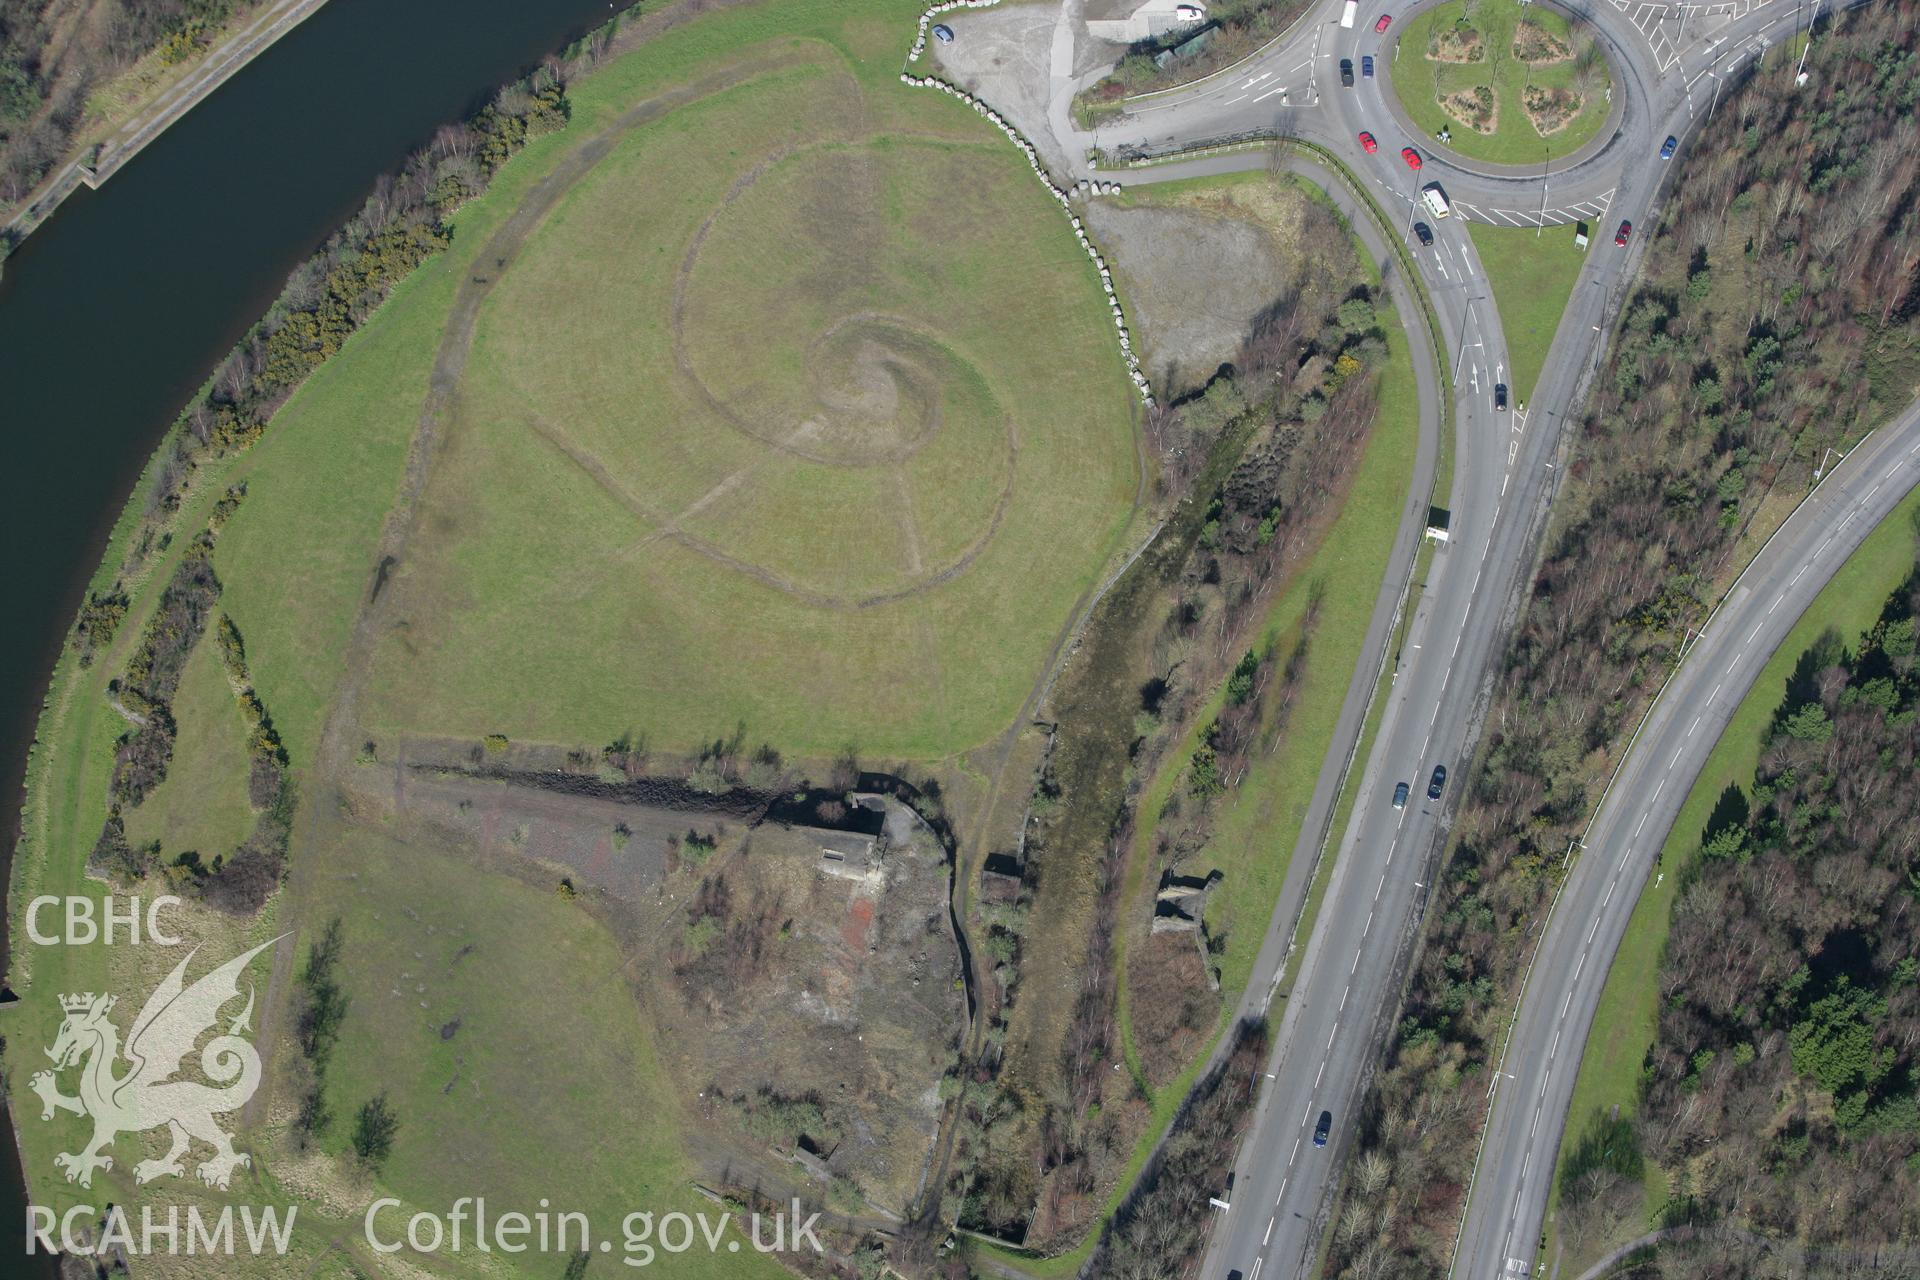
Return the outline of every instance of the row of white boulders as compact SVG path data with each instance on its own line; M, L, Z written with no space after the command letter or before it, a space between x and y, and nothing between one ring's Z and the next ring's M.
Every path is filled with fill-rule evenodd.
M996 127L1023 152L1035 174L1067 214L1077 240L1096 268L1113 317L1120 347L1130 377L1146 407L1153 405L1149 382L1133 349L1124 314L1113 284L1111 269L1089 237L1080 218L1071 212L1070 198L1090 188L1096 194L1118 194L1120 184L1077 182L1071 191L1057 186L1046 172L1036 149L1002 116L977 97L935 76L917 76L903 72L900 81L911 86L935 89L967 105ZM982 7L997 0L952 0L927 11L928 15L959 7ZM922 36L928 19L923 15Z
M1075 183L1071 190L1072 194L1082 196L1107 195L1118 195L1121 191L1121 184L1117 182L1082 180Z
M923 11L919 21L917 36L909 55L909 61L917 61L922 55L933 19L939 15L953 10L983 8L997 4L1000 0L944 0Z

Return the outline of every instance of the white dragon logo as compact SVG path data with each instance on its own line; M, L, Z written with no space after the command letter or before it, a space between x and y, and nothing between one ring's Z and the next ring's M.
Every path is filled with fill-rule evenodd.
M198 1164L197 1177L212 1188L227 1189L234 1168L251 1165L251 1156L234 1151L232 1137L213 1118L239 1108L253 1095L261 1079L261 1062L256 1049L241 1033L249 1030L255 995L249 985L246 1006L222 1034L210 1039L199 1055L202 1071L222 1087L173 1078L203 1032L215 1025L222 1007L240 995L238 978L252 960L281 939L275 938L242 954L187 987L183 976L197 948L183 959L152 994L133 1023L123 1055L132 1069L117 1077L113 1069L120 1054L118 1029L108 1017L118 998L90 993L60 997L65 1017L53 1046L46 1051L55 1066L34 1075L28 1085L43 1101L43 1121L62 1110L93 1118L93 1138L78 1152L54 1157L67 1180L88 1187L95 1169L112 1170L113 1158L105 1153L119 1133L141 1132L163 1125L171 1129L171 1148L163 1158L142 1160L134 1168L141 1185L164 1175L182 1175L191 1137L214 1147L214 1156ZM76 1098L60 1094L55 1074L84 1060Z

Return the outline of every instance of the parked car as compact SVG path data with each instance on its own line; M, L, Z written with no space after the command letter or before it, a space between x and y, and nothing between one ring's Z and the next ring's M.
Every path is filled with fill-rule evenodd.
M1314 1147L1326 1147L1330 1132L1332 1119L1330 1111L1323 1111L1320 1116L1315 1128L1313 1138Z
M1422 166L1422 160L1419 154L1412 147L1403 147L1401 154L1409 169L1416 171L1420 170Z
M1348 59L1342 59L1339 64L1340 78L1343 87L1351 87L1354 83L1354 73L1352 61Z
M1424 222L1414 222L1413 227L1414 233L1423 246L1431 246L1435 240L1430 227Z
M1668 136L1660 149L1659 158L1663 160L1668 160L1676 153L1678 140L1676 136Z
M1377 21L1374 29L1376 34L1385 32L1388 28L1391 22L1391 15L1382 15Z
M1358 135L1358 139L1365 153L1372 154L1377 151L1377 141L1371 133L1366 131L1361 131Z
M1392 806L1396 810L1404 808L1410 793L1410 785L1403 781L1396 784L1393 794Z
M1364 55L1362 59L1362 74L1363 78L1372 78L1374 75L1374 60L1372 55Z
M954 33L951 27L943 23L934 25L931 32L939 43L951 43L954 39Z
M1445 765L1435 767L1430 779L1427 795L1430 800L1438 799L1443 791L1447 776L1447 770Z
M1497 383L1494 387L1494 410L1499 411L1505 411L1508 407L1508 389L1505 383Z
M1623 220L1617 231L1614 243L1618 246L1624 246L1628 243L1632 228L1630 221Z

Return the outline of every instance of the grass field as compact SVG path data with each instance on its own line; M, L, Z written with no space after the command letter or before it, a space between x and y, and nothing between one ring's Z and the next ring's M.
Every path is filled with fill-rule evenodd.
M1584 252L1574 245L1572 227L1550 227L1545 230L1501 227L1475 221L1467 226L1494 295L1512 364L1507 380L1515 404L1526 404L1531 398L1560 319L1584 262Z
M1609 112L1606 94L1610 76L1603 56L1589 72L1581 73L1579 53L1586 38L1571 30L1564 16L1538 5L1523 7L1514 0L1478 0L1471 23L1466 25L1464 0L1448 0L1405 21L1392 54L1382 60L1382 70L1406 111L1430 139L1444 128L1451 130L1448 147L1464 156L1496 163L1537 166L1547 158L1569 155L1597 135ZM1577 95L1578 113L1544 135L1524 108L1528 90ZM1556 44L1548 57L1524 62L1515 50L1515 32L1524 12L1525 21L1541 27ZM1491 95L1492 113L1478 128L1442 107L1442 100L1483 90ZM1449 43L1468 33L1478 57L1468 62L1433 56L1437 50L1457 59L1466 56L1466 47Z
M82 865L102 822L120 719L105 702L173 565L227 482L249 485L215 550L225 609L244 633L253 677L286 742L307 814L336 795L311 769L441 352L448 321L478 275L493 275L422 506L419 533L387 589L406 592L404 624L386 638L368 703L388 727L596 742L637 725L662 746L692 745L742 720L789 752L951 753L1006 727L1078 595L1108 560L1137 490L1133 400L1094 271L1022 157L971 111L895 79L918 10L893 0L803 1L707 13L570 86L571 127L532 142L456 220L453 248L425 264L291 400L251 452L202 469L160 552L125 581L134 602L112 646L89 668L64 655L39 727L13 890L15 923L34 894L105 895ZM347 917L350 1011L329 1092L346 1113L384 1086L403 1122L388 1174L378 1180L290 1150L290 1096L276 1091L239 1144L257 1155L243 1195L292 1197L322 1229L271 1274L316 1275L331 1230L357 1239L355 1207L385 1188L426 1209L450 1194L547 1195L593 1213L690 1208L682 1125L611 935L576 906L505 876L392 842L344 812L324 827L345 837L292 853L316 878L242 925L183 908L208 957L297 928L305 940L335 912ZM239 718L211 645L200 646L177 704L184 734L170 780L137 817L168 845L217 845L245 805ZM60 991L115 990L137 1005L177 956L160 948L20 947L9 978L24 998L6 1028L19 1067L53 1039ZM35 1203L142 1202L130 1166L161 1139L122 1139L115 1170L86 1191L65 1185L50 1161L79 1139L72 1118L44 1125L19 1068L9 1074ZM480 256L546 180L596 137L610 147L549 209L508 270ZM97 588L122 572L148 489L144 482L114 532ZM457 970L409 929L418 921L479 939ZM711 1264L698 1254L673 1260L684 1274L763 1274L751 1255ZM675 108L627 127L635 103L676 93ZM480 1093L439 1092L458 1073Z
M889 84L870 88L827 48L794 52L788 66L619 134L612 151L564 196L483 300L444 456L424 498L424 536L395 583L408 621L377 658L370 718L379 726L453 735L601 741L637 726L661 745L694 746L740 722L791 754L829 755L850 742L876 754L943 755L1004 729L1076 597L1096 578L1128 516L1137 481L1129 396L1093 273L1019 155L998 139L949 137L951 104Z
M248 727L226 677L215 638L207 635L189 654L172 710L179 729L174 751L175 763L164 780L143 803L126 814L127 840L136 848L156 839L161 844L165 861L171 862L186 851L199 852L205 864L230 853L248 836L254 821L248 797L249 759L246 744Z
M1765 733L1800 655L1830 628L1850 644L1878 618L1886 599L1913 567L1913 519L1920 510L1920 492L1909 496L1877 527L1811 605L1765 667L1701 770L1664 844L1659 861L1662 871L1644 888L1610 968L1583 1054L1568 1114L1568 1130L1573 1133L1595 1113L1619 1106L1625 1115L1637 1110L1640 1068L1657 1029L1659 968L1676 898L1714 808L1726 788L1749 789L1759 760ZM1646 1210L1651 1215L1665 1195L1666 1174L1648 1161ZM1564 1269L1575 1275L1594 1259L1568 1258ZM1557 1178L1549 1210L1549 1225L1559 1198ZM1595 1256L1620 1241L1597 1241ZM1645 1228L1639 1223L1628 1223L1629 1239Z
M486 1193L492 1212L537 1212L544 1196L558 1209L578 1210L620 1250L619 1224L628 1212L718 1211L691 1191L680 1149L681 1095L665 1077L611 936L580 905L506 875L475 875L472 864L362 833L336 847L310 905L313 919L344 918L340 976L354 1001L328 1074L328 1099L343 1119L374 1094L386 1094L400 1121L382 1187L407 1203L380 1221L395 1238L416 1209L442 1213L460 1197ZM757 1256L711 1256L702 1248L670 1260L672 1275L748 1277L785 1274L774 1262ZM346 1158L350 1122L336 1121L323 1146Z

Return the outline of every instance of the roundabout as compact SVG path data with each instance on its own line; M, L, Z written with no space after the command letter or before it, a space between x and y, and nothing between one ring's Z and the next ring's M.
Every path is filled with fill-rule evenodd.
M1542 4L1521 5L1511 0L1447 0L1400 19L1378 61L1387 102L1434 146L1468 160L1498 165L1529 166L1574 155L1612 124L1612 73L1604 49L1585 26Z
M1791 74L1808 13L1785 3L1593 5L1577 28L1501 0L1407 8L1384 0L1324 1L1247 60L1181 89L1133 99L1094 134L1076 129L1070 98L1090 78L1065 75L1059 24L1047 122L1072 178L1122 176L1126 185L1199 179L1274 165L1290 139L1331 158L1339 186L1371 208L1369 220L1392 237L1442 346L1437 376L1451 417L1452 483L1431 498L1450 518L1413 616L1349 828L1328 835L1335 872L1309 938L1291 932L1302 903L1283 894L1240 1016L1280 1019L1265 1077L1201 1273L1211 1279L1309 1273L1341 1181L1339 1159L1308 1146L1317 1116L1333 1116L1329 1146L1352 1148L1364 1123L1362 1088L1403 984L1395 943L1419 931L1450 820L1446 798L1413 812L1380 800L1395 779L1424 777L1438 760L1463 767L1474 757L1480 702L1567 463L1566 442L1658 223L1677 164L1734 85L1751 74ZM1554 1166L1522 1144L1487 1149L1474 1185L1458 1188L1462 1217L1455 1275L1523 1275L1529 1272ZM1577 253L1577 274L1546 320L1531 297L1496 297L1482 253L1515 256L1494 266L1509 282L1529 276L1519 265ZM1544 353L1542 368L1517 371L1507 326L1517 319ZM1284 1010L1268 1006L1292 947L1304 951ZM1321 785L1334 787L1357 738L1335 743ZM1536 1077L1524 1097L1546 1096ZM1393 613L1375 615L1383 635Z

